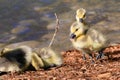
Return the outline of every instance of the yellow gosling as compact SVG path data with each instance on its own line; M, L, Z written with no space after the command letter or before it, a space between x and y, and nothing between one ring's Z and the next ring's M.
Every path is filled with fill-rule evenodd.
M108 42L109 43L104 35L100 32L94 29L89 27L89 26L85 24L85 19L84 21L86 11L84 10L86 9L81 8L77 10L76 13L76 21L71 25L70 30L70 39L73 45L76 49L81 50L83 54L83 58L85 59L85 53L89 54L89 55L92 60L92 56L91 52L99 52L99 56L98 54L97 59L102 58L100 57L104 54L102 54L102 50L107 46L108 46Z

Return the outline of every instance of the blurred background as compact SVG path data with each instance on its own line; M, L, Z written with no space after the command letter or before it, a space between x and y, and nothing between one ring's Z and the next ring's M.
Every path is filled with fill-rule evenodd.
M54 15L55 12L57 14L60 21L60 26L59 31L56 36L54 44L51 46L53 47L57 50L60 51L64 51L69 49L73 49L73 48L70 41L69 40L69 32L71 24L75 21L75 13L78 8L85 8L87 11L87 18L86 20L90 25L98 30L102 31L112 42L120 42L120 1L118 0L0 0L0 47L2 48L7 46L8 44L10 48L11 47L14 47L22 45L26 45L30 46L34 48L40 47L47 47L49 44L54 33L54 31L56 24L56 19Z

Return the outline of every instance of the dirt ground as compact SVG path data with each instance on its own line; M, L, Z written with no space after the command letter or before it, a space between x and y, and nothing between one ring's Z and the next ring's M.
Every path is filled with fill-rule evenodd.
M112 55L112 57L110 56L109 60L108 57L104 57L103 59L97 60L94 59L95 63L91 63L91 62L88 57L87 60L83 60L80 51L74 50L70 50L63 52L61 52L63 56L63 65L59 67L54 67L47 70L39 69L41 70L36 71L32 70L26 71L22 73L16 73L18 72L4 74L0 76L0 80L120 80L120 45L116 45L118 46L113 46L109 47L104 50L105 55Z

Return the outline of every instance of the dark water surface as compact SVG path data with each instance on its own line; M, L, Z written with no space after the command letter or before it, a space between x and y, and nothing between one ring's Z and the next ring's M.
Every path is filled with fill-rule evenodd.
M57 13L58 16L60 21L60 28L54 43L53 45L56 49L64 51L62 50L64 50L72 48L71 42L69 40L69 31L70 25L74 22L75 18L75 11L79 8L85 8L87 11L88 19L87 19L89 24L90 23L92 27L94 27L99 30L106 34L111 41L115 41L119 42L120 40L120 1L118 0L0 0L0 46L3 47L4 45L13 44L15 45L12 46L17 46L25 44L33 47L39 47L48 46L48 43L49 45L51 39L54 32L54 28L56 25L56 23L54 13ZM18 44L14 44L16 43L18 43Z

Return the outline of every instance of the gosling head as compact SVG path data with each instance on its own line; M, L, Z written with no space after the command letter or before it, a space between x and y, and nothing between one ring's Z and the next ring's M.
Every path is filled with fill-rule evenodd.
M73 23L73 24L70 29L70 40L75 40L82 35L83 35L84 32L82 31L84 31L83 28L83 27L76 23Z
M0 53L1 58L4 54L5 53L12 50L12 49L7 48L3 48Z
M77 10L76 13L76 20L79 22L83 23L84 20L86 15L86 10L82 8L81 8Z
M55 52L50 48L42 48L40 52L40 56L43 61L43 62L45 66L44 67L46 68L54 66L58 66L62 65L62 58L61 54Z

